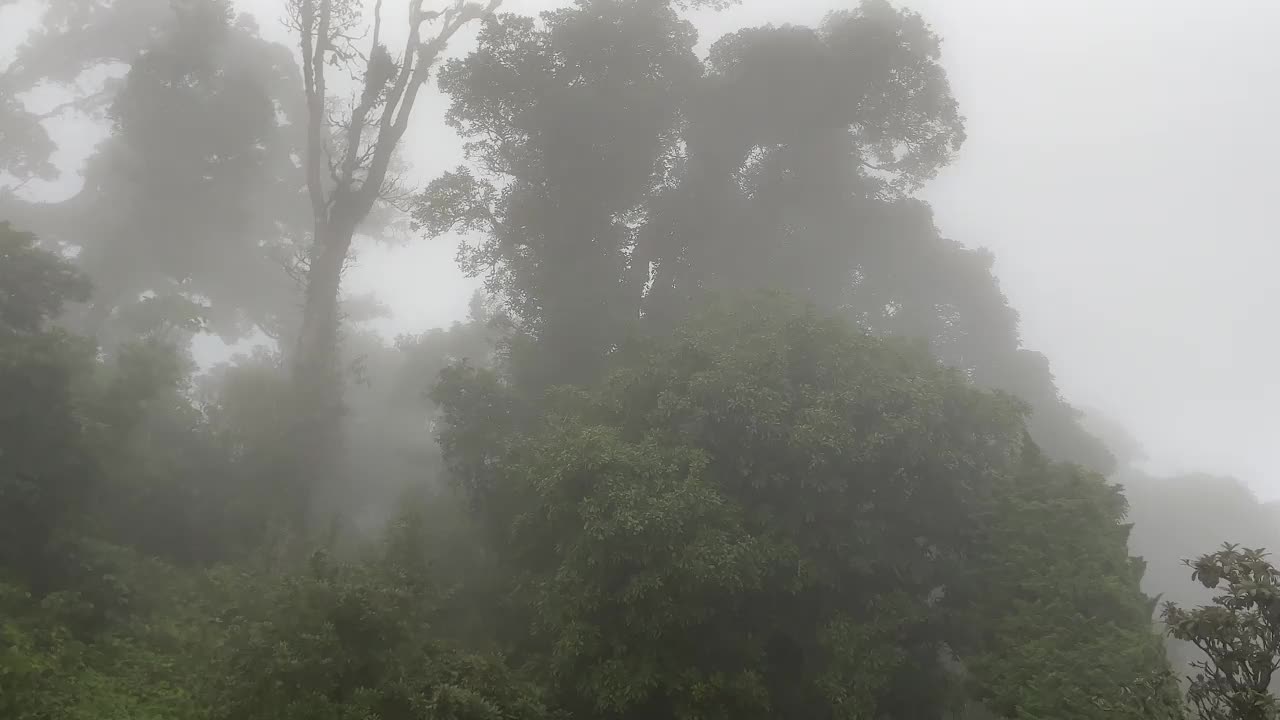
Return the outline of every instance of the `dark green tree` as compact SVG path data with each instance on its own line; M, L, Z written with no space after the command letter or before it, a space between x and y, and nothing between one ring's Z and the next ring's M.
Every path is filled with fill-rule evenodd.
M83 300L90 290L87 280L67 261L37 248L35 236L14 230L8 223L0 223L0 378L0 488L0 570L35 588L47 588L62 568L53 560L54 548L66 519L82 511L99 473L91 453L90 431L80 410L76 388L92 375L95 347L91 344L48 325L67 301Z
M110 541L134 538L117 530L154 523L173 529L173 518L134 511L139 490L120 481L134 476L112 460L130 455L123 442L138 427L158 389L171 381L175 355L168 349L141 347L122 354L108 370L97 360L95 344L51 325L65 301L85 299L88 282L67 260L37 248L34 236L0 223L0 396L0 519L0 715L21 720L82 719L109 717L184 717L183 673L170 662L180 634L151 616L157 594L172 604L181 594L167 570ZM135 458L129 469L136 473L161 456ZM145 547L146 555L161 549L158 541Z
M441 87L454 98L447 120L463 134L481 175L464 168L432 182L416 212L417 221L433 235L453 228L483 232L483 242L462 252L463 268L473 275L489 273L489 290L500 295L519 330L537 339L544 358L527 369L542 383L579 379L599 369L608 350L638 318L648 268L632 254L646 205L655 188L673 180L681 107L702 71L693 50L696 33L668 2L605 2L579 2L576 7L543 13L541 21L507 14L486 22L480 37L481 49L464 60L450 62L441 73Z
M77 0L52 4L0 80L22 91L52 86L75 94L81 77L127 68L122 77L111 76L99 93L75 97L55 112L79 111L110 124L110 134L87 160L82 189L64 202L34 202L17 193L0 197L0 211L37 231L47 246L76 253L76 264L93 278L95 291L87 306L73 306L64 321L81 333L93 335L108 353L130 339L151 334L182 346L195 332L212 331L227 339L239 338L256 328L277 337L296 328L294 271L308 213L296 160L302 148L301 104L296 63L287 48L264 41L246 15L235 19L226 0L203 0L173 5L136 0L115 3Z
M442 444L509 581L510 605L495 632L552 690L556 702L574 715L717 717L939 717L955 702L956 676L948 654L971 666L981 698L1026 693L1040 708L1067 712L1075 700L1108 695L1126 680L1164 665L1161 645L1150 624L1150 606L1137 588L1140 569L1127 557L1116 492L1094 474L1049 465L1025 439L1019 403L1008 396L983 392L915 347L862 335L839 319L756 296L710 310L677 329L673 337L628 343L614 355L604 381L582 388L530 394L509 375L460 365L446 372L435 396L447 412ZM1053 507L1077 513L1058 525L1069 552L1043 524ZM1045 590L1055 592L1044 609L1023 603ZM1092 669L1100 650L1113 652L1106 671ZM1083 641L1073 622L1098 625ZM998 667L1023 672L1019 680L1000 676ZM1023 521L1018 511L1046 508ZM972 639L975 626L994 639ZM1097 589L1076 589L1085 578Z
M1128 555L1126 502L1118 487L1076 466L1050 463L1035 449L1024 451L1016 476L995 495L974 556L972 582L964 589L975 594L960 604L977 613L957 642L966 658L966 675L976 697L1002 718L1127 718L1180 717L1178 688L1168 669L1164 648L1151 623L1155 602L1139 590L1145 563Z
M908 195L947 162L963 140L962 121L939 61L939 40L918 15L870 0L853 11L832 14L819 28L767 27L739 31L718 41L704 64L691 53L696 35L671 4L594 0L532 19L506 15L486 23L478 51L445 67L440 85L454 99L448 119L465 136L473 163L435 180L419 198L414 219L431 235L458 228L482 237L460 251L464 270L486 278L514 321L527 382L541 385L592 380L612 350L634 333L664 333L707 293L729 289L780 288L838 311L872 331L923 338L942 359L986 386L1013 391L1033 406L1030 427L1050 455L1106 471L1111 462L1104 446L1079 427L1077 415L1059 396L1045 358L1021 347L1016 320L991 272L992 257L941 237L927 205Z
M217 720L311 720L315 718L405 720L440 718L447 720L539 720L547 716L537 688L522 681L498 659L463 651L447 642L437 625L446 620L447 595L428 572L423 517L405 513L383 543L357 562L343 562L321 552L314 555L305 571L277 579L268 578L236 592L239 602L221 615L229 630L225 644L219 649L208 717Z
M163 0L62 0L38 4L40 15L36 26L16 49L13 61L0 74L0 101L4 110L0 118L0 173L7 173L20 183L33 178L50 179L58 174L51 160L56 147L42 123L51 117L77 111L91 116L98 115L111 101L117 85L110 80L102 87L83 92L75 83L85 74L115 63L129 64L151 39L152 30L163 25L171 11L171 5ZM72 95L68 101L42 113L31 110L19 98L47 83Z
M314 525L318 513L312 495L326 493L346 479L343 425L343 370L340 363L341 277L350 257L353 240L376 206L397 193L393 162L409 124L418 95L448 43L461 28L492 13L502 0L475 2L452 0L439 10L424 8L423 0L409 0L403 20L403 50L395 51L383 35L382 3L374 3L368 36L361 27L362 7L352 0L293 0L287 4L289 24L301 48L306 140L300 158L310 210L309 240L302 268L303 304L290 370L296 387L291 431L300 518ZM358 88L349 101L336 100L336 73L349 73Z
M261 40L254 27L232 19L229 5L219 0L201 0L174 8L154 38L138 49L107 110L113 132L88 162L82 191L65 202L35 208L45 239L80 249L77 262L95 281L95 297L79 319L79 327L110 345L148 330L176 329L186 334L206 327L232 339L256 325L275 335L297 325L292 317L295 292L288 271L307 216L295 159L301 150L301 114L296 65L287 49Z
M0 284L5 290L0 296L0 337L10 341L19 336L29 336L44 331L49 321L59 316L67 302L82 302L88 299L92 288L88 280L70 261L41 249L34 234L16 230L9 222L0 222Z

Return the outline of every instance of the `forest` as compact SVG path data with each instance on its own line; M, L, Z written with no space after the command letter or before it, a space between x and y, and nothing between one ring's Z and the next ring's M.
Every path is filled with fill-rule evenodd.
M1045 355L1028 348L981 239L951 240L918 192L962 151L967 120L950 86L940 38L922 15L884 0L839 4L819 25L759 25L701 41L692 13L735 13L733 0L567 0L531 17L492 0L280 0L287 46L229 0L51 0L0 74L0 718L7 720L1085 720L1259 720L1280 718L1271 676L1280 668L1280 574L1264 551L1280 538L1280 512L1235 479L1202 473L1160 478L1141 469L1143 450L1123 426L1065 400ZM481 284L465 321L389 339L371 324L389 309L342 282L363 240L457 244L457 267ZM54 202L27 191L62 172L50 122L69 112L102 120L110 130L85 161L82 188ZM441 97L465 161L425 183L410 182L407 143L429 96ZM205 363L196 344L209 339L252 349Z

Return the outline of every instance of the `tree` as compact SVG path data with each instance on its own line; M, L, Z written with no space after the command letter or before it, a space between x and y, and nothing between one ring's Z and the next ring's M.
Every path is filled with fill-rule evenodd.
M406 515L396 522L376 553L355 562L341 562L317 551L305 571L280 578L263 578L236 594L244 601L226 611L221 619L231 628L216 667L208 717L217 720L309 720L313 718L407 720L427 717L445 720L539 720L547 715L537 688L523 681L497 658L466 652L443 641L436 624L442 620L443 592L425 572L422 518Z
M1270 720L1280 716L1280 704L1269 690L1274 673L1280 668L1280 574L1261 549L1242 549L1227 543L1221 550L1186 563L1193 571L1192 578L1208 588L1221 590L1210 605L1187 611L1173 603L1165 604L1163 616L1172 637L1192 643L1206 656L1192 663L1197 672L1187 691L1187 698L1203 720Z
M82 511L99 474L91 452L88 427L80 411L76 389L93 371L94 345L47 325L67 301L85 298L89 290L88 281L65 260L37 248L35 236L14 230L8 223L0 223L0 346L0 393L6 399L0 409L0 572L16 575L24 584L42 590L50 587L63 568L55 559L55 546L66 519Z
M249 533L237 532L224 510L235 506L246 489L236 481L227 452L215 442L205 417L184 393L192 369L185 354L171 344L153 338L123 343L112 357L100 360L94 342L51 325L66 300L86 298L89 282L69 261L37 248L35 237L0 223L0 279L7 289L0 297L0 388L7 399L0 411L0 546L0 574L12 573L37 595L75 583L78 547L84 537L108 541L181 564L228 558Z
M111 477L103 461L104 440L130 422L128 411L147 398L138 383L98 383L94 344L51 325L65 302L87 298L89 282L65 259L38 248L35 236L0 223L0 392L5 400L0 406L0 617L0 714L22 720L159 715L179 718L165 670L154 667L144 684L138 666L157 663L144 647L149 632L143 622L119 636L111 632L131 622L139 596L132 582L147 564L120 561L121 554L90 537L103 519L99 502Z
M509 374L459 365L445 373L435 395L446 411L442 445L505 574L511 601L495 631L517 661L530 665L567 713L621 717L942 717L959 682L946 657L954 653L985 679L980 663L1018 666L1024 645L1051 649L1021 677L1043 708L1061 710L1164 662L1134 565L1126 554L1115 492L1095 475L1047 465L1025 439L1020 404L1008 396L981 391L907 342L872 338L812 309L764 296L749 296L699 313L668 337L636 340L615 352L602 381L531 394ZM1069 552L1043 524L1054 505L1073 510ZM1023 612L1022 599L1051 587L1059 593L1053 615ZM1099 648L1117 652L1104 687L1089 665ZM977 625L1008 641L973 644L964 630ZM1097 625L1086 642L1070 626L1074 621ZM1038 520L1018 518L1018 511L1039 507ZM1014 543L1019 556L999 555L1005 543ZM1076 590L1082 580L1099 585L1096 592Z
M1118 487L1076 466L1050 463L1035 449L1024 452L1016 476L995 494L974 555L971 580L957 599L968 621L956 639L957 649L965 659L965 672L975 696L1000 717L1033 718L1180 718L1180 699L1159 637L1151 625L1154 602L1140 591L1144 562L1129 555L1125 499Z
M20 49L12 82L69 82L81 71L117 61L128 67L123 77L113 79L91 105L111 123L111 133L87 160L82 189L63 202L45 203L9 198L5 210L37 230L48 247L77 251L76 264L94 280L95 292L86 307L72 307L66 322L80 332L94 336L108 352L126 340L154 332L180 344L204 329L234 340L257 328L277 337L295 327L295 292L288 274L308 215L295 158L303 153L303 110L297 66L288 48L264 41L247 17L234 18L226 0L197 0L157 10L141 0L102 6L89 2L58 26L61 10L50 8L46 28ZM127 20L137 20L148 33L98 37ZM80 59L68 68L54 49Z
M0 125L0 173L7 173L20 183L36 178L52 178L58 173L50 159L56 147L42 124L44 120L73 110L92 115L110 104L115 86L110 80L102 88L86 91L77 86L77 81L87 72L115 62L130 63L148 43L153 29L164 24L171 11L170 4L161 0L67 0L46 3L37 27L16 50L13 62L0 73L0 96L4 111ZM70 91L72 99L44 113L31 112L19 98L46 82Z
M91 287L89 280L68 261L39 248L35 234L15 230L9 222L0 222L0 284L6 289L0 296L0 337L8 340L20 335L29 335L42 332L50 320L57 317L68 302L83 301L90 297Z
M463 268L472 274L489 273L488 288L501 298L520 331L536 338L544 356L542 367L527 366L540 382L581 381L599 369L608 350L638 318L647 269L632 253L638 221L654 188L671 181L683 99L694 90L701 70L693 49L697 34L671 2L594 1L542 14L542 22L509 14L487 21L480 35L480 49L463 60L450 62L441 73L441 88L454 98L446 120L470 141L466 147L482 175L463 167L431 183L415 210L416 221L432 235L454 228L483 232L484 242L462 251Z
M1108 471L1111 459L1102 444L1079 427L1077 414L1060 398L1045 358L1022 347L1015 314L1000 291L989 253L968 249L938 233L929 207L909 194L947 163L963 141L963 124L940 62L939 40L918 15L870 0L853 11L832 14L819 28L766 27L743 30L718 40L705 64L693 55L694 32L672 4L595 0L533 19L505 16L486 22L477 52L445 66L440 85L454 100L447 119L467 138L471 164L436 179L416 201L414 219L431 236L457 228L482 238L460 249L465 271L484 276L514 322L527 383L590 382L616 347L635 334L666 332L709 294L728 289L781 289L812 300L873 331L923 338L940 357L986 386L1012 391L1033 405L1032 432L1050 455Z
M344 0L292 0L290 6L293 29L298 33L303 61L303 80L307 111L307 135L303 165L313 222L310 250L306 261L304 306L293 370L298 391L299 420L297 429L300 475L312 482L332 475L340 457L341 374L338 365L339 285L355 232L385 192L394 152L405 132L419 92L448 41L463 25L493 11L502 0L489 0L487 5L455 0L443 11L424 11L423 0L409 0L406 42L398 58L382 43L381 1L375 4L371 41L367 54L357 50L353 36L359 17L358 4ZM352 99L350 113L336 121L332 115L328 70L329 65L346 67L361 64L358 96ZM436 34L424 34L423 26L435 22Z
M326 507L340 507L355 530L378 536L406 492L436 492L447 485L440 450L433 431L440 418L440 409L427 397L441 370L462 359L480 367L491 366L498 334L479 297L475 297L467 321L413 335L398 336L391 344L374 332L352 330L344 346L345 365L354 368L353 381L347 389L347 428L351 466L359 469L361 481L358 486L346 485L335 488L335 496L323 500Z

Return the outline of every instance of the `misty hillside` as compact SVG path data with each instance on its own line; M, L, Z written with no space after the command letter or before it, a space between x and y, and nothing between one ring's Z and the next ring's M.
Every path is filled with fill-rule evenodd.
M1079 338L1075 329L1028 325L1002 284L1035 285L1001 260L943 192L978 126L978 149L992 148L983 104L962 102L974 68L952 63L930 9L958 28L956 9L873 0L810 11L717 0L581 0L565 2L377 0L25 0L0 8L0 214L0 718L19 720L722 720L1260 719L1280 717L1270 686L1280 662L1280 575L1263 549L1280 545L1280 509L1259 478L1233 476L1273 450L1235 429L1255 407L1223 423L1203 454L1159 436L1166 424L1213 430L1196 408L1200 379L1185 376L1186 417L1128 426L1168 410L1124 404L1143 392L1082 382L1084 348L1065 353L1084 407L1055 375L1059 359L1028 338ZM1132 348L1108 347L1118 369L1149 352L1135 329ZM1187 472L1188 460L1238 448L1240 459ZM430 303L441 327L411 322L412 304ZM1165 378L1192 361L1171 358L1151 376ZM991 208L1018 202L977 186ZM1099 339L1121 321L1095 316Z

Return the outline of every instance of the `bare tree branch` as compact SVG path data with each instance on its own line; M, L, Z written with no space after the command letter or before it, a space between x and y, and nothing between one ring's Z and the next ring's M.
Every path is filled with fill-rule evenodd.
M323 223L327 218L327 209L320 174L323 142L324 100L323 62L316 63L315 58L322 58L324 38L317 39L314 34L316 23L314 0L300 0L298 26L301 44L304 86L308 110L307 157L304 166L307 187L316 224ZM318 84L316 64L320 67Z
M45 112L34 116L40 120L45 120L59 115L68 110L74 110L87 113L109 101L114 95L110 88L82 97L78 97L59 104Z
M374 24L372 45L365 71L365 84L360 102L353 110L347 129L347 143L342 171L335 193L347 192L354 180L353 176L359 162L359 149L367 116L372 109L380 94L380 88L375 86L383 82L375 64L379 51L382 0L377 0L374 10Z
M503 0L489 0L487 5L457 0L454 5L443 13L443 21L437 35L425 44L420 42L420 25L430 18L421 11L421 0L413 0L410 11L410 37L406 45L404 63L394 88L388 98L375 144L376 150L366 182L361 186L357 207L371 207L379 193L394 151L407 128L417 93L428 77L430 70L453 35L466 23L493 12Z

